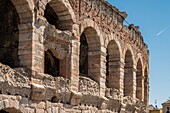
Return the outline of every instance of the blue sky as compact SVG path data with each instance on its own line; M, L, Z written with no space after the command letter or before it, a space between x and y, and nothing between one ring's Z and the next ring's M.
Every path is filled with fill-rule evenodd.
M125 11L128 15L129 16L125 19L130 23L134 23L135 25L140 27L140 30L144 38L145 43L149 46L150 54L150 92L149 103L155 105L155 100L157 100L157 103L158 107L161 107L161 103L165 102L170 96L170 44L170 0L108 0L108 2L115 6L121 11Z

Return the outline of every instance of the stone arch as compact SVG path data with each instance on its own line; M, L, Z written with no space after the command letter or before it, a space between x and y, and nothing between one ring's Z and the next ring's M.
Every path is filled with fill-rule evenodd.
M13 23L14 24L9 26L11 27L4 26L8 28L8 35L11 35L10 38L11 36L10 40L6 39L4 41L6 46L5 47L8 48L8 49L5 50L8 51L8 53L4 52L3 55L7 58L5 59L9 59L7 65L11 66L13 69L13 67L24 66L28 67L31 65L30 59L31 59L31 57L29 57L30 58L29 60L27 55L23 54L23 50L25 54L26 52L24 51L29 51L28 53L29 55L30 56L30 51L32 49L28 50L24 50L27 45L25 44L29 43L29 47L32 41L29 42L28 39L33 39L29 37L33 36L32 35L32 31L29 29L33 28L32 24L33 20L33 16L34 2L31 0L1 0L0 2L2 3L2 1L5 2L10 2L10 4L6 5L4 5L6 9L7 8L11 6L14 8L10 8L10 10L7 9L6 12L9 12L2 16L4 16L9 15L10 12L10 14L11 15L7 17L10 19L4 19L1 15L1 18L3 18L3 21L9 21L6 23ZM10 51L9 48L10 48L12 49L12 52L9 52ZM0 46L0 48L3 48L4 46ZM19 18L17 22L16 19L16 18ZM0 5L0 8L4 7ZM0 31L4 28L0 27L1 28ZM28 63L27 60L28 61L30 62ZM27 65L27 64L30 65L28 66ZM2 22L1 19L0 21ZM0 37L2 37L1 35ZM26 37L26 41L25 39ZM8 46L10 45L10 47ZM13 32L10 32L11 31ZM6 41L7 40L9 41ZM13 60L14 59L16 60Z
M138 61L140 60L141 62L142 68L144 65L143 58L141 53L139 53L138 52L137 57L135 60L135 65L137 66ZM143 71L143 70L142 69L142 71ZM144 75L143 74L143 76L144 76Z
M88 28L85 28L80 37L80 48L79 65L79 70L80 76L85 76L91 78L93 80L94 80L99 83L99 74L100 72L99 68L100 64L100 55L101 55L100 53L101 49L100 38L96 30L97 29L95 29L91 27L86 27Z
M125 53L125 59L124 74L124 96L129 96L133 97L133 93L134 89L133 90L134 86L133 88L134 84L133 82L134 80L134 72L133 74L134 70L134 66L133 68L134 63L132 53L128 48Z
M33 16L34 4L33 0L17 0L17 3L16 0L10 0L14 5L16 9L18 14L19 14L20 20L20 24L30 23L33 22Z
M71 30L72 28L73 23L74 23L76 18L75 17L74 12L68 0L51 0L47 3L46 4L45 15L44 15L49 23L53 25L58 29L63 30Z
M125 56L127 55L125 55L128 50L130 52L132 56L133 64L135 64L135 56L132 46L130 44L126 44L125 47L125 49L123 49L123 58L125 61Z
M93 28L95 30L96 34L98 37L96 40L98 43L99 41L101 45L104 45L104 41L103 41L101 32L100 31L99 27L93 20L89 19L85 19L81 22L80 27L80 35L84 32L86 28ZM80 39L79 38L79 40L80 40Z
M106 85L108 88L112 88L119 89L120 87L119 83L120 79L120 66L121 68L120 63L121 58L120 55L120 50L117 43L116 44L115 40L111 40L108 44L107 46L107 50L106 54L107 52L106 61Z
M148 105L148 100L149 94L148 96L149 92L149 85L148 87L149 83L149 76L148 69L149 68L145 67L144 74L144 101L145 105Z
M75 16L72 8L68 0L48 0L48 3L47 1L44 3L44 1L39 1L46 5L45 6L44 15L49 24L56 26L53 29L50 25L49 28L52 31L56 29L63 30L72 30L72 27L75 21ZM59 40L59 42L57 38L57 42L59 43L55 43L57 48L63 52L59 52L54 49L50 48L51 53L57 64L53 63L55 66L54 65L55 72L58 72L55 75L56 76L57 75L62 76L67 78L68 77L69 69L68 69L70 65L68 62L69 62L69 58L62 55L65 54L66 54L67 50L68 50L70 45L66 46L64 45L68 43L65 43L64 40ZM45 61L44 65L45 63L44 70L45 68L45 73L52 74L47 71L46 71L48 67L48 70L52 67L51 66L49 67ZM48 53L49 52L45 50L45 56L44 54L45 59L48 59L48 57L46 53ZM47 40L48 36L46 39ZM63 33L65 33L64 31ZM54 74L51 75L53 75L54 76Z
M139 100L143 100L143 72L142 63L141 59L138 59L137 66L136 80L136 98L141 99Z
M122 48L119 40L117 40L117 38L116 34L112 33L108 36L108 39L107 37L104 43L104 47L108 48L107 47L110 41L114 40L116 44L118 47L120 54L120 58L122 58L123 53L122 52Z

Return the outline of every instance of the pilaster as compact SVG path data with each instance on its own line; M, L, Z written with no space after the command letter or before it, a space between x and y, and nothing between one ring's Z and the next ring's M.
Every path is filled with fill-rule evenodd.
M136 74L137 70L135 65L133 65L132 72L133 70L132 81L133 81L132 84L132 92L131 96L134 100L136 97Z
M100 88L100 96L105 96L106 86L106 48L103 46L101 46L100 59L100 68L99 66L100 72L99 80Z
M20 66L25 67L31 70L32 70L32 58L33 50L32 52L33 44L33 24L31 23L24 23L26 24L22 24L18 25L19 31L19 46L18 53L20 62Z
M71 75L70 74L71 82L71 87L70 85L71 90L78 92L79 78L79 50L80 42L77 40L72 40L71 53L70 55L71 61L70 71Z
M44 44L43 46L44 40L44 30L45 26L41 25L35 24L34 28L33 37L33 42L32 40L33 44L33 48L32 49L33 53L32 66L32 70L37 72L38 73L43 73L44 71Z

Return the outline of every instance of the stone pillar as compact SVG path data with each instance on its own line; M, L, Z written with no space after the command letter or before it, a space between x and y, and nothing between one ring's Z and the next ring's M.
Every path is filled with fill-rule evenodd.
M31 69L32 73L31 82L31 99L38 101L40 101L44 99L45 97L45 89L43 85L42 86L42 81L43 77L35 73L43 73L44 71L44 44L43 46L44 40L44 30L45 26L41 23L43 20L43 16L41 19L39 18L38 22L37 22L31 26L33 26L32 30L31 28L32 34L30 40L30 44L25 46L28 46L25 48L28 52L27 48L29 48L31 49L26 57L26 58L30 58L31 56L31 61L29 63L31 63L31 65L28 65L27 63L23 63L24 66L30 69ZM35 98L38 97L40 98Z
M25 67L29 69L33 72L35 71L38 72L44 72L44 48L43 44L44 36L43 38L44 32L44 26L41 26L36 24L30 23L26 23L28 24L21 24L17 27L19 27L19 49L18 53L20 62L20 66L21 66Z
M19 37L19 53L18 51L20 61L20 65L29 69L33 71L40 72L44 72L44 54L43 37L43 27L37 28L30 23L26 24L23 24L19 25L20 32Z
M33 38L33 27L32 23L25 23L27 24L22 24L18 25L19 31L19 42L18 53L20 62L20 66L26 67L27 68L31 70L32 70L32 58L33 50L32 52L33 44L32 40Z
M44 71L44 44L43 46L44 40L44 30L45 26L41 25L35 25L34 29L33 38L33 50L32 48L33 52L32 66L32 70L37 72L38 73L43 73ZM36 27L37 26L39 27Z
M105 96L106 84L106 48L103 46L101 46L100 59L100 67L99 65L100 72L99 77L100 91L100 96Z
M70 76L71 80L71 84L70 89L74 91L78 92L79 78L79 50L80 42L77 40L72 40L72 44L70 58L71 58L70 73L71 73Z
M149 82L148 78L145 78L144 83L144 102L146 106L148 106L148 102L149 92Z
M132 92L131 96L134 100L136 97L136 74L137 70L135 65L133 65L133 70L132 68L133 74L132 78L133 77L131 80L133 80L132 88Z

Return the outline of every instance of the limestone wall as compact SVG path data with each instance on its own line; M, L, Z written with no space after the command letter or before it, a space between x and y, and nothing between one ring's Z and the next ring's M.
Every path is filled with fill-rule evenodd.
M0 14L4 14L5 6L10 3L13 10L10 14L6 14L9 16L8 21L0 31L3 34L0 38L5 41L0 44L0 52L4 51L9 52L10 59L16 59L16 66L11 66L11 61L3 63L3 59L7 59L9 58L2 55L0 55L0 61L4 64L0 64L0 91L1 95L0 104L0 108L11 113L15 108L16 112L35 112L39 113L47 112L51 113L52 111L59 112L77 113L81 112L118 113L130 113L134 112L141 113L145 113L146 107L148 105L149 87L149 51L147 46L144 42L143 38L139 30L139 27L132 24L128 26L122 25L127 16L126 12L122 12L104 0L21 0L6 0L6 2L0 1L0 6L4 5L1 9ZM14 34L10 35L11 39L6 41L7 31ZM18 45L13 44L16 35L17 35ZM12 106L9 101L13 101L13 99L17 106ZM0 27L4 21L0 19ZM11 26L16 21L18 22L10 28L9 25ZM16 14L16 18L9 17ZM8 29L4 31L7 27Z

